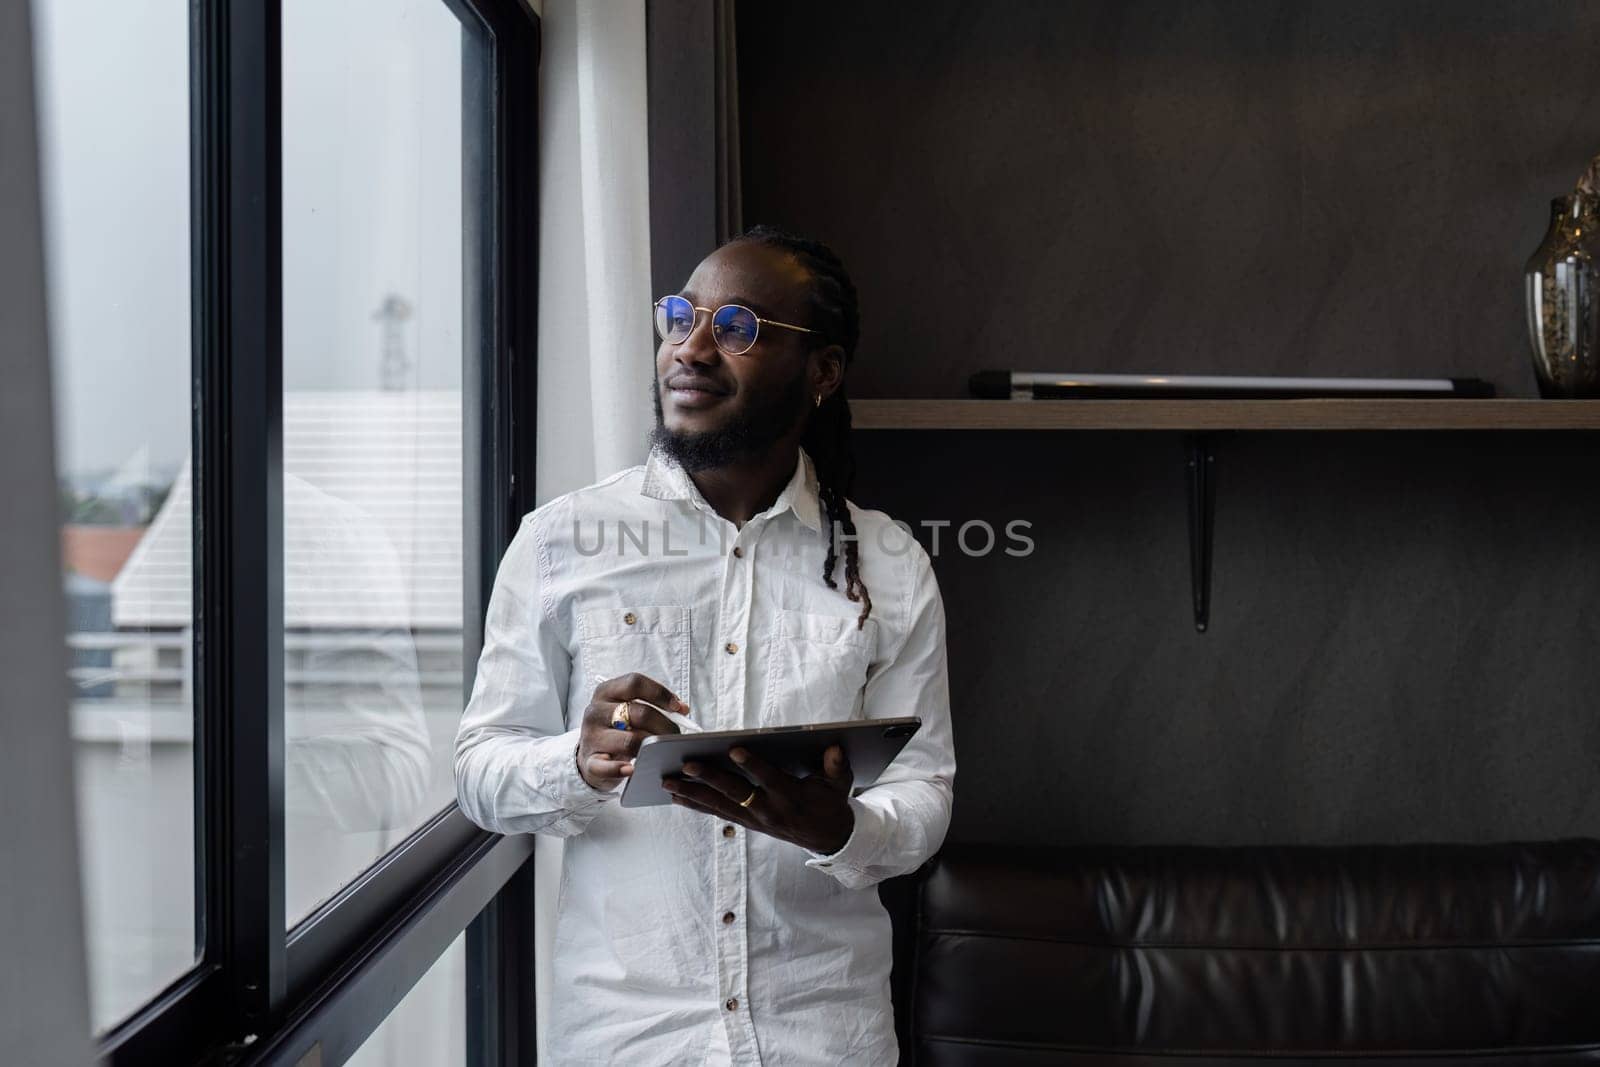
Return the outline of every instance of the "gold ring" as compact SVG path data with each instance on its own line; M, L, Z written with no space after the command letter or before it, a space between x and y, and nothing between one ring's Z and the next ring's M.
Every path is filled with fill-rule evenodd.
M738 805L742 808L749 808L759 792L759 788L754 788L749 796Z
M611 723L614 728L620 730L627 730L631 728L631 722L628 709L628 701L617 703Z

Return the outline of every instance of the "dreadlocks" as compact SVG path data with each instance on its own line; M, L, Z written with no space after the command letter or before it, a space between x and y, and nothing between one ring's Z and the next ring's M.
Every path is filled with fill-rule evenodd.
M812 412L800 443L815 464L819 485L819 496L826 512L828 547L822 575L829 588L838 589L833 574L837 558L836 526L844 532L846 598L863 604L856 626L861 629L871 612L872 600L860 577L858 543L854 524L845 501L853 486L855 462L851 445L851 418L844 379L837 390ZM809 298L813 317L813 328L843 349L846 372L853 358L859 337L859 315L856 289L838 256L826 245L765 225L756 225L738 236L735 241L749 241L787 252L809 272L812 282Z

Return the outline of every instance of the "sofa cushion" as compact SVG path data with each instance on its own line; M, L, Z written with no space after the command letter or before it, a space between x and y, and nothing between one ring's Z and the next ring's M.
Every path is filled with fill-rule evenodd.
M1484 1058L1501 1062L1600 1063L1600 841L1570 840L1527 844L1326 848L1088 848L1056 851L952 846L929 868L921 884L911 1018L919 1064L1113 1062L1126 1065L1181 1056L1193 1065L1341 1054L1386 1063Z

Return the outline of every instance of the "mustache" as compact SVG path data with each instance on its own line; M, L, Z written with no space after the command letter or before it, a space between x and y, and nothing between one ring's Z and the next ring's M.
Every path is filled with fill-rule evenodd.
M732 408L722 423L712 429L696 432L672 431L665 426L659 377L652 374L651 391L656 423L650 435L651 447L659 445L686 470L692 471L716 468L768 452L796 426L810 416L809 388L803 368L794 378L769 394L743 392L742 399L726 406Z

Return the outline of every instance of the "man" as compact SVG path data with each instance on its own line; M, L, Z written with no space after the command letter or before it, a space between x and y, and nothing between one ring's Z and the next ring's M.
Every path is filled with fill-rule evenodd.
M657 302L656 425L647 462L546 503L526 517L498 570L475 686L456 741L459 804L473 822L497 832L538 832L566 838L547 1041L555 1063L879 1064L897 1060L889 996L890 924L873 886L921 865L941 844L949 823L954 772L942 602L926 551L881 512L856 508L846 498L853 469L844 378L859 332L854 287L827 247L760 226L720 248L697 266L682 293ZM702 764L669 781L673 806L622 809L616 801L642 739L690 723L712 730L918 714L924 726L872 788L851 797L852 774L835 746L812 777L796 779L735 748L744 775Z

